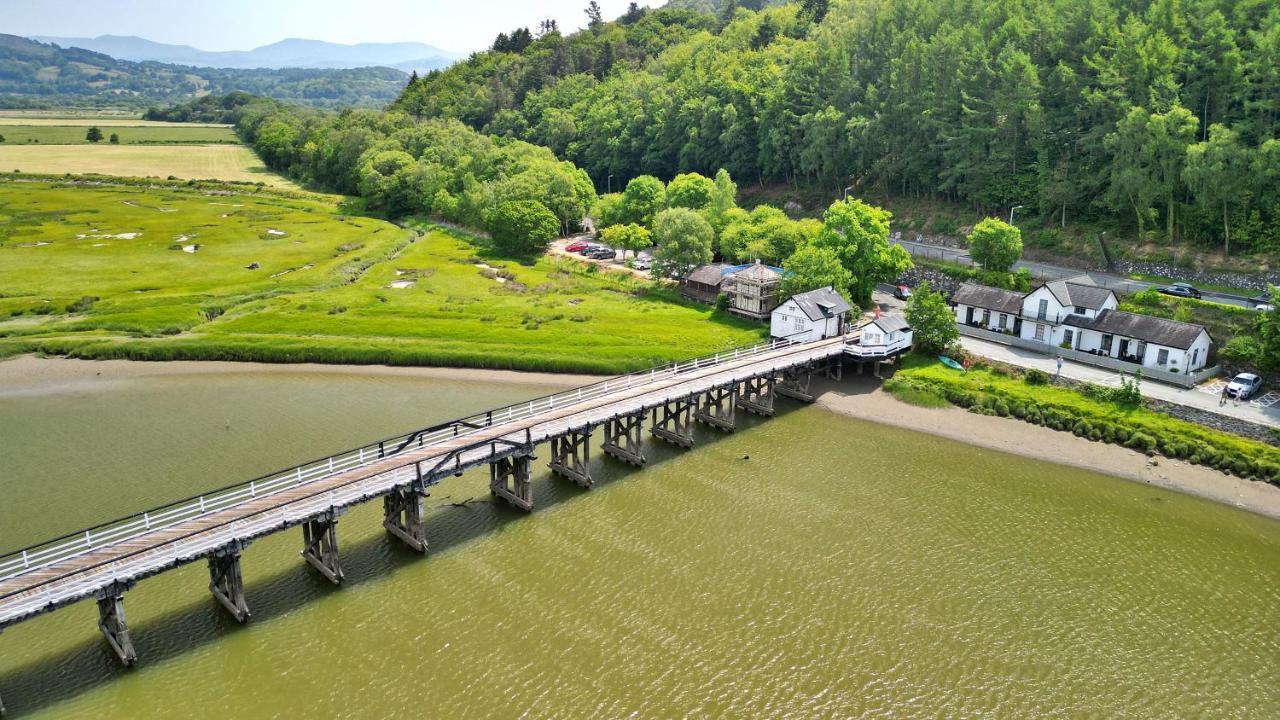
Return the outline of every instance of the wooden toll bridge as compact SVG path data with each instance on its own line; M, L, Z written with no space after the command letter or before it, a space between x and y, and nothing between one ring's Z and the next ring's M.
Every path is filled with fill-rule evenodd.
M0 556L0 629L92 596L99 606L99 626L113 651L126 666L137 659L124 614L123 594L138 580L203 558L208 562L212 595L241 623L249 618L240 567L241 553L254 538L302 525L304 559L335 585L343 581L336 527L346 507L382 497L387 531L419 552L427 550L422 500L442 478L488 464L492 494L523 510L532 510L530 463L537 444L550 443L550 470L586 488L593 484L588 465L591 435L601 429L604 452L633 465L645 464L641 429L647 418L652 435L684 447L692 447L694 420L727 431L734 430L737 409L771 416L776 395L812 402L808 384L815 373L840 373L845 356L862 363L889 360L907 348L862 348L857 330L845 336L804 343L779 340L627 375L433 426L156 508Z

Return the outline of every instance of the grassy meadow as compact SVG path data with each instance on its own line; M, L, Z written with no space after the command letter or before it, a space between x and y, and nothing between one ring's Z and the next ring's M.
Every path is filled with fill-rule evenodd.
M252 150L242 145L223 144L207 145L114 145L103 143L91 146L81 145L14 145L6 143L0 146L0 172L18 171L25 173L57 175L66 174L95 174L108 176L201 179L262 183L284 189L297 188L292 182L268 170Z
M670 291L627 276L594 272L572 261L542 258L530 267L489 257L466 239L433 227L409 230L375 219L343 215L331 198L269 192L204 191L179 187L77 186L12 180L0 181L0 355L35 352L94 358L175 359L412 364L617 373L761 339L765 329L678 302Z
M42 123L38 124L26 124L0 125L0 134L5 140L0 146L36 144L49 145L91 145L85 136L90 126L98 126L105 138L96 145L110 145L107 139L113 134L119 135L119 144L177 144L224 143L238 144L239 140L230 127L206 126L146 125L109 126L92 123L66 124Z

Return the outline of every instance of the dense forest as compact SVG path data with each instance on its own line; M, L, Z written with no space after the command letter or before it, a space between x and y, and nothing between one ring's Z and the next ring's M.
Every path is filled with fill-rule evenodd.
M394 107L415 117L455 119L483 132L537 143L586 169L600 189L616 188L642 173L668 178L682 172L712 173L723 166L741 181L885 193L963 203L979 212L1002 212L1019 205L1057 223L1084 217L1122 224L1151 238L1181 238L1235 252L1280 251L1280 7L1266 0L815 0L781 5L728 0L716 3L716 14L675 6L652 11L634 7L613 23L593 12L588 29L565 36L551 24L500 34L493 49L409 84ZM709 2L681 3L705 10Z
M191 67L152 62L129 62L78 48L64 48L10 35L0 35L0 107L83 107L90 106L143 108L154 104L178 102L205 94L239 91L320 107L381 107L394 99L410 76L391 68L327 69L236 69Z

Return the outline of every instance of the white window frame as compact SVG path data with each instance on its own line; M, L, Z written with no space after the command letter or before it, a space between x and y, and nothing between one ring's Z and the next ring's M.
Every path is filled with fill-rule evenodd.
M1157 365L1161 366L1165 366L1169 364L1170 351L1166 348L1159 348L1157 355Z

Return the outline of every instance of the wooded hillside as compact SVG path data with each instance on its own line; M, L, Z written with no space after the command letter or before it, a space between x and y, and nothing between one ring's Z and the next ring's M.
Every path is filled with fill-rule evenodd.
M739 181L784 182L940 199L967 204L979 212L1004 212L1017 204L1055 221L1085 216L1123 224L1155 238L1174 236L1238 252L1275 252L1280 242L1280 8L1264 0L858 0L809 0L754 12L731 4L718 15L684 9L636 10L568 36L550 27L504 33L489 51L411 84L395 105L415 116L456 118L476 129L541 144L586 169L601 189L644 173L662 177L727 168Z

